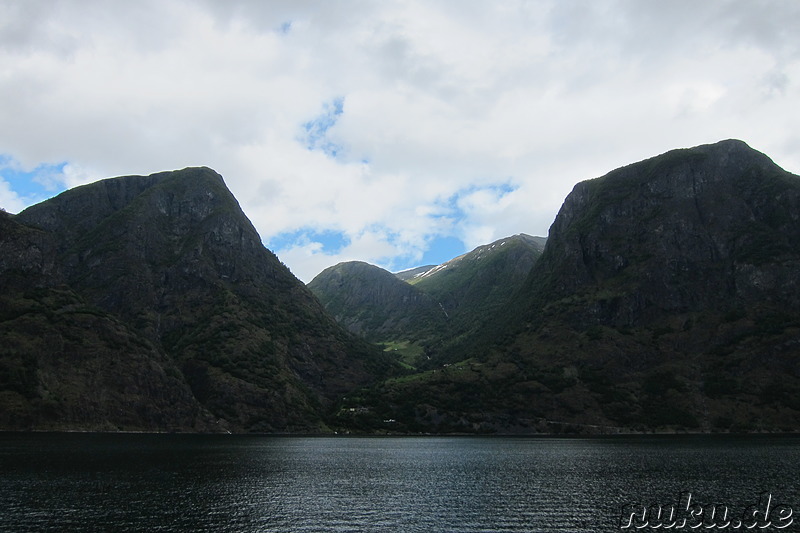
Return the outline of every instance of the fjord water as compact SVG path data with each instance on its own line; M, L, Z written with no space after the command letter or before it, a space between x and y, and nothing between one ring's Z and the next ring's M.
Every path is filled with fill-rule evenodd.
M736 510L758 502L760 493L769 492L775 500L800 510L800 439L789 437L698 436L586 438L356 437L299 437L97 434L0 434L0 531L134 531L327 532L393 531L404 532L578 532L619 531L621 507L632 502L676 504L682 492L690 491L695 501L724 503Z

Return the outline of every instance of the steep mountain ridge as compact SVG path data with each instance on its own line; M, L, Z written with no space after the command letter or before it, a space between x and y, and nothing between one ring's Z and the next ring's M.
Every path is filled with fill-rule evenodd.
M21 212L13 220L49 235L56 249L56 263L65 284L89 304L127 325L173 363L179 379L190 388L196 402L220 421L220 426L235 431L275 431L320 430L326 406L338 395L388 369L388 362L379 351L341 329L306 288L262 245L259 236L218 174L208 168L190 168L178 171L110 179L77 188Z
M797 308L800 303L797 256L800 237L797 178L779 168L769 158L739 141L732 140L683 150L677 150L615 171L602 178L579 183L566 199L551 228L550 246L528 281L528 292L536 299L551 303L575 296L602 284L611 292L580 313L589 322L632 326L657 319L666 313L681 312L717 306L755 305L767 300ZM614 285L624 288L625 292L611 290Z
M506 352L533 362L532 368L561 367L573 383L557 395L562 405L558 416L619 426L680 427L708 430L800 429L800 340L800 178L781 169L766 156L735 139L674 151L613 171L602 178L577 184L551 226L548 245L514 304L519 312L506 320L522 329ZM591 417L571 412L578 397Z

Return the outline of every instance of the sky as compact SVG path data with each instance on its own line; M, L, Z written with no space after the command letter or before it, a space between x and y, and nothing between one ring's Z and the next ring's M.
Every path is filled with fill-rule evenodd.
M564 199L576 183L669 150L738 137L788 170L800 174L800 1L794 0L305 0L0 0L0 206L11 214L74 186L109 177L208 165L220 173L265 243L305 283L326 267L348 260L364 260L392 271L445 261L478 246L517 233L545 236Z

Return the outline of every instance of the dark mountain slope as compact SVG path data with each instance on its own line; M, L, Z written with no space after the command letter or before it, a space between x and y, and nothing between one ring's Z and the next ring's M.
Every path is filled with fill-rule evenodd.
M544 239L523 234L518 234L478 247L470 252L415 276L409 282L438 301L455 323L455 330L463 332L475 327L504 306L525 281L531 269L541 254L544 244Z
M371 397L382 417L415 429L451 431L570 431L597 432L618 430L765 431L800 431L800 180L740 141L725 141L711 145L673 151L576 185L552 225L545 249L521 291L494 322L490 320L472 345L460 345L466 361L443 369L384 383Z
M615 171L602 178L576 185L552 225L547 247L518 302L527 309L527 331L520 335L510 350L535 362L534 367L561 366L575 381L561 392L560 416L588 421L589 417L569 412L568 403L578 397L595 419L609 424L706 429L800 429L800 233L800 180L740 141L732 140L685 150L677 150Z
M22 212L14 220L51 234L64 282L88 303L122 321L175 362L197 401L235 431L313 430L320 427L321 414L331 399L356 384L364 384L389 367L378 351L342 330L324 311L312 294L262 245L258 235L219 175L207 168L192 168L179 171L111 179L74 189Z
M327 310L341 324L351 331L375 342L398 340L416 341L444 333L447 327L445 314L436 302L429 296L398 278L382 268L362 262L346 262L328 268L315 277L308 285Z
M549 248L531 277L527 288L530 298L556 307L563 298L589 297L591 306L570 305L575 320L589 324L632 326L659 320L668 314L719 308L730 310L753 305L773 305L800 308L798 261L800 253L800 190L797 177L783 171L768 158L740 141L725 141L716 144L676 151L612 172L603 178L578 184L568 196L551 229ZM597 295L597 289L601 287L607 292Z
M91 305L64 284L57 265L55 240L47 233L18 224L8 214L0 213L0 339L0 429L74 430L215 430L213 419L197 402L173 362L149 342L114 317Z

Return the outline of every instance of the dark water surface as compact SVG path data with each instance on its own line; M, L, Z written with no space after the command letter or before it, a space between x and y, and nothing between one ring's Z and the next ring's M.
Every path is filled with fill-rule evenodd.
M789 437L729 437L503 438L433 437L318 438L186 435L0 434L0 531L138 531L347 532L370 531L426 532L574 532L619 531L621 507L631 502L677 504L681 492L691 491L694 501L723 503L736 510L758 502L762 492L797 510L796 523L781 531L798 530L800 515L800 439Z

